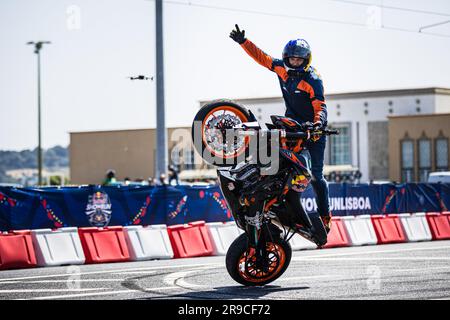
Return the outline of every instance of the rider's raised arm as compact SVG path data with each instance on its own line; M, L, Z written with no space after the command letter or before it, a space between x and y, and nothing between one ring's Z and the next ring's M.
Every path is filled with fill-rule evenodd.
M247 54L253 58L256 62L272 71L273 71L273 58L269 55L268 55L249 40L247 38L244 43L241 44L241 47L245 50Z

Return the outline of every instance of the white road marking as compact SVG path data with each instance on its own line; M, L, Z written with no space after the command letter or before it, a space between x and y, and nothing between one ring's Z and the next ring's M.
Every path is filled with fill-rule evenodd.
M304 276L280 278L276 280L275 281L275 282L280 281L290 281L303 280L314 279L327 278L331 278L336 279L342 276L330 275L317 275L315 276Z
M59 289L20 289L4 290L0 290L0 293L30 293L51 292L60 292L65 291L69 292L90 291L104 290L109 288L95 288L75 289L61 288Z
M209 269L213 269L210 267L204 267L202 268L198 268L191 270L172 273L168 275L163 279L164 283L165 283L170 286L176 285L185 288L194 290L207 288L207 286L203 285L192 284L185 281L184 278L188 275L192 274Z
M300 260L312 258L330 257L334 257L354 255L376 254L381 253L397 253L411 251L424 251L433 250L450 249L450 246L438 246L440 247L420 248L403 248L384 250L373 250L375 251L368 250L365 252L357 251L359 252L338 253L324 254L320 254L317 250L318 254L316 255L311 255L303 256L299 255L291 258L291 260ZM364 248L362 247L347 247L350 248ZM364 247L367 248L375 248L375 246L371 247Z
M19 283L24 284L28 284L49 283L66 283L70 281L71 282L121 282L126 280L127 279L119 278L113 278L109 279L77 279L57 280L47 280L27 281L8 281L0 282L0 284L17 284Z
M129 289L131 290L123 290L107 291L92 293L63 295L53 296L35 297L23 299L16 299L19 300L43 300L60 299L69 298L88 297L92 296L113 295L124 294L133 293L137 293L141 292L142 294L142 291L138 290L133 290ZM179 287L159 287L155 288L146 288L142 290L149 291L161 291L166 290L179 289Z
M440 267L436 267L420 268L402 269L393 269L389 271L396 272L410 272L421 271L419 272L433 270L446 269L450 269L450 267L448 266L444 266Z
M390 260L440 260L438 261L445 260L450 260L450 257L360 257L356 258L334 257L336 258L330 257L324 257L326 258L317 257L317 259L311 259L313 258L305 259L294 259L297 261L304 261L302 262L309 261L359 261Z
M144 274L154 274L158 271L129 271L127 272L120 272L114 273L112 274L119 275L127 275Z
M114 273L132 271L156 270L161 270L175 268L181 268L201 266L218 266L218 265L222 266L222 264L214 263L208 264L194 264L178 265L170 266L148 267L121 269L105 270L89 272L74 273L58 274L38 276L19 277L15 278L8 278L0 279L0 282L5 281L25 280L30 279L38 279L58 277L70 277L86 275L95 274Z

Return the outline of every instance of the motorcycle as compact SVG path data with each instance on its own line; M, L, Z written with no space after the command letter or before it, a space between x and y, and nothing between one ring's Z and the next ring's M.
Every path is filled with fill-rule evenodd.
M299 199L300 195L307 187L312 179L310 155L305 144L309 139L317 139L324 135L338 134L338 130L316 129L310 122L300 123L288 117L271 115L271 123L266 123L267 129L262 128L250 110L235 102L228 100L216 100L203 106L195 116L192 128L192 138L196 149L207 163L217 166L217 173L222 193L238 227L244 231L229 247L226 257L226 268L231 277L239 283L248 286L262 286L279 278L286 270L291 260L292 250L289 241L296 233L313 242L320 248L327 243L327 231L323 222L317 213L306 213L299 201L297 207L294 201L287 201L293 195ZM277 163L278 169L275 174L263 174L275 164L262 163L250 149L252 145L267 151L269 147L275 145L278 158Z

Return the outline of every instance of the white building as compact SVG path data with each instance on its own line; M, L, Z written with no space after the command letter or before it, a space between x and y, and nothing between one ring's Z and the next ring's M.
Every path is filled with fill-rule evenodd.
M450 113L450 88L419 88L411 89L329 94L325 95L328 112L329 125L340 130L340 135L331 137L327 145L326 158L325 163L332 165L351 165L358 168L362 173L362 181L388 179L389 175L388 164L388 116L446 113ZM244 105L252 111L261 123L270 122L270 115L284 115L285 109L284 101L281 97L274 97L247 99L233 99Z

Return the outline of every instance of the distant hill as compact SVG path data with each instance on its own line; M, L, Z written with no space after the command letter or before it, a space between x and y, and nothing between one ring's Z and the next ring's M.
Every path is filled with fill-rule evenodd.
M0 182L13 183L18 182L6 175L5 171L16 169L37 168L37 147L33 150L11 151L4 151L0 150ZM60 146L56 146L49 149L43 150L43 166L46 168L63 168L69 166L69 158L68 149Z

